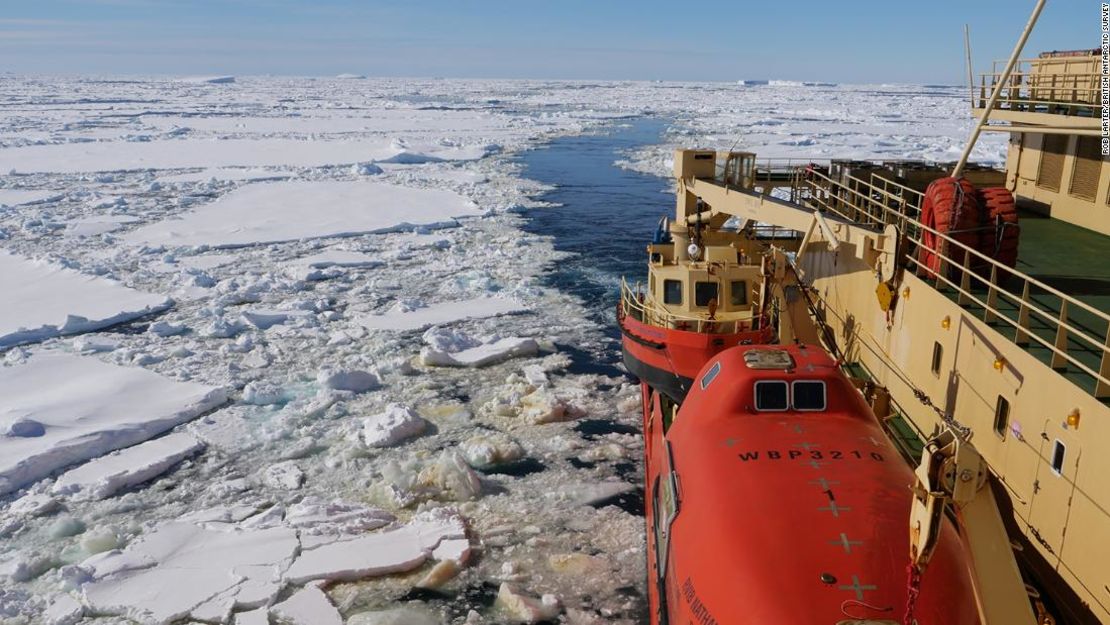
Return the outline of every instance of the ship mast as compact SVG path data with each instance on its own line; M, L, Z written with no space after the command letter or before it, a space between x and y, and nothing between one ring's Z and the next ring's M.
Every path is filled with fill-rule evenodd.
M1028 38L1047 0L1038 0L1029 19L1018 40L1001 76L995 86L982 114L973 129L961 156L951 175L954 178L959 178L965 166L983 128L989 119L990 113L994 108L1000 96L1003 86L1007 83Z

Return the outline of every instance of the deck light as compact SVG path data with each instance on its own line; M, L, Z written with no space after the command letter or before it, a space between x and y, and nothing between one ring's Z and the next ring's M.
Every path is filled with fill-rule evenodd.
M997 371L1001 372L1006 364L1006 360L1000 356L994 360L993 364L993 368Z
M1068 415L1066 420L1065 427L1069 427L1074 429L1078 429L1080 421L1080 412L1078 408L1071 411Z
M904 299L908 299L910 295L910 289L908 286L904 288L902 292L902 296Z
M950 328L951 324L951 321L950 316L946 316L942 319L941 323L941 327L946 330Z

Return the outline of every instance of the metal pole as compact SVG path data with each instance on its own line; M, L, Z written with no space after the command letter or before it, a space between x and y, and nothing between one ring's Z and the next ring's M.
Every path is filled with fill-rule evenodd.
M966 165L967 161L983 127L987 123L990 114L999 99L1003 85L1007 82L1027 40L1047 0L1038 0L1028 21L1018 40L1003 72L995 86L982 114L973 129L959 161L952 173L952 177L958 178Z
M970 97L970 104L973 109L974 107L975 93L973 75L971 52L970 43L969 25L965 23L965 42L966 64Z

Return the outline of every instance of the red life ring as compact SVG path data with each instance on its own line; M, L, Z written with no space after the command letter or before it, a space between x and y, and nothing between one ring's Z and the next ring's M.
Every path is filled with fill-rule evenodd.
M948 236L952 239L974 249L980 249L980 229L986 225L986 216L983 212L975 188L967 179L946 177L932 181L927 188L923 198L921 220L924 225ZM919 252L919 262L930 276L939 271L943 253L955 274L964 262L964 254L932 231L924 230L921 237L922 245ZM975 264L974 256L970 261Z
M1012 268L1016 266L1020 234L1019 220L1013 195L1010 190L1000 187L979 189L980 202L992 228L988 228L981 233L980 251L993 258L998 262Z

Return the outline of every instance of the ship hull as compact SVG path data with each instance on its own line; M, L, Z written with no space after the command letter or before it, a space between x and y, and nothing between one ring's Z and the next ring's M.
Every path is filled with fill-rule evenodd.
M618 318L622 336L622 352L626 368L642 382L664 394L677 403L681 403L690 389L693 378L707 361L725 349L746 344L766 344L773 340L772 328L767 328L727 334L716 334L664 328L643 323L618 312Z

